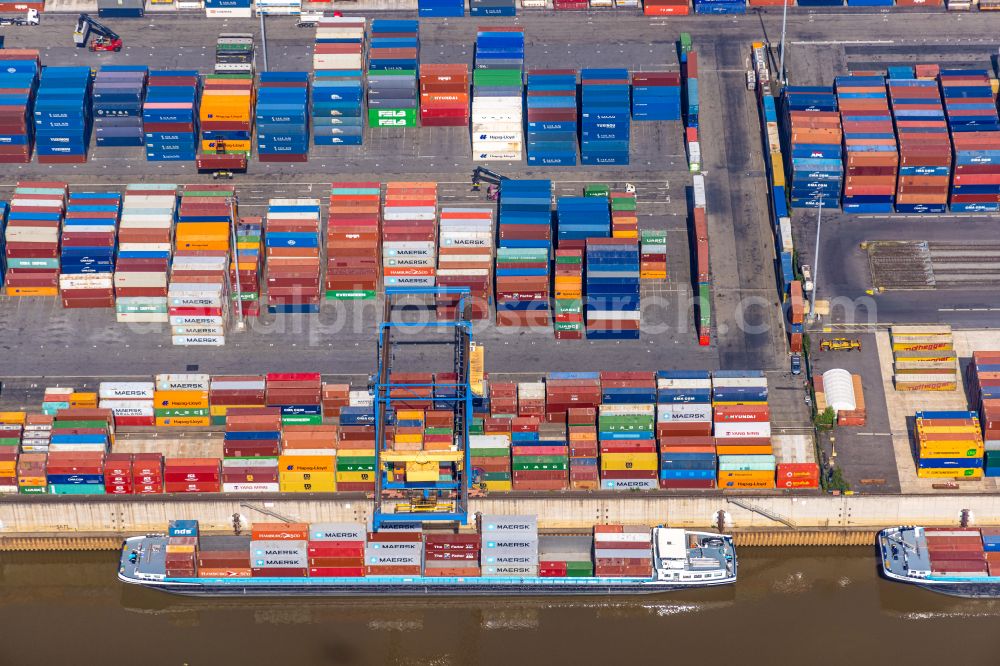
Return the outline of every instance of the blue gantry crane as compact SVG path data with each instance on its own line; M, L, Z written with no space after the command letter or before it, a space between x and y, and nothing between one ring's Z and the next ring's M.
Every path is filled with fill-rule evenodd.
M470 381L472 324L464 315L471 291L465 287L386 287L383 320L378 329L377 352L377 372L374 378L374 402L376 433L373 527L376 531L386 522L467 521L469 489L473 481L469 462L469 428L472 417L473 397ZM452 445L444 450L397 450L390 445L386 429L394 422L398 406L425 403L429 409L453 411L454 421ZM405 345L451 345L454 382L409 383L394 379L393 366L397 353ZM430 320L406 321L402 315L406 308L397 308L397 304L410 297L425 298L440 296L459 297L456 319L447 321ZM437 476L441 464L454 468L454 474L444 481ZM420 327L426 327L426 335L421 335Z

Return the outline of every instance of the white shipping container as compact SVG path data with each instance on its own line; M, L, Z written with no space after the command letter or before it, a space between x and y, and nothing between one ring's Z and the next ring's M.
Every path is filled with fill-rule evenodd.
M739 377L735 378L719 377L713 377L712 381L714 388L767 388L767 381L766 377Z
M522 158L522 154L520 151L512 152L483 152L473 151L473 159L481 161L520 161Z
M152 400L155 389L153 382L100 382L98 394L101 400Z
M366 391L349 391L349 405L357 407L366 407L374 405L374 396Z
M652 417L655 413L656 405L652 404L600 404L599 409L600 415L639 415Z
M706 208L706 187L704 175L699 174L695 174L692 179L693 183L694 207Z
M486 141L481 141L474 139L472 143L473 152L497 152L520 151L523 149L523 141L496 142Z
M511 445L511 439L509 435L469 435L470 448L477 449L500 448L509 448Z
M386 286L393 286L428 287L435 286L435 276L384 276L384 282Z
M119 312L115 314L117 323L167 323L169 317L168 313L125 313Z
M652 543L652 538L651 531L649 532L607 533L594 533L594 539L595 543Z
M220 336L225 334L224 326L218 325L213 326L176 326L172 327L172 335L179 335L196 336L211 335Z
M155 417L154 408L151 406L129 406L121 403L135 402L138 403L141 401L117 401L117 404L112 404L116 401L102 401L99 405L101 409L110 409L113 415L117 417Z
M657 388L662 389L711 389L712 385L712 380L707 378L703 379L677 379L659 378L657 381Z
M640 321L641 315L641 311L587 311L587 320L618 321Z
M253 17L251 8L205 8L206 17L211 18L251 18Z
M221 336L172 336L172 344L176 346L224 346L225 342L225 338Z
M658 404L657 415L658 422L708 422L712 421L713 414L712 405L705 403L688 403L686 404Z
M324 449L319 448L315 449L286 449L282 450L282 456L335 456L338 450L334 449Z
M730 423L716 422L714 425L714 436L717 438L727 439L736 438L770 438L771 434L771 425L769 422L751 423Z
M154 381L157 390L164 391L208 391L210 384L210 375L197 373L187 373L183 374L161 374L154 376Z
M222 491L225 493L280 493L280 487L278 483L222 483Z
M794 252L794 247L792 233L791 222L790 218L786 217L779 218L779 231L782 249L783 252Z

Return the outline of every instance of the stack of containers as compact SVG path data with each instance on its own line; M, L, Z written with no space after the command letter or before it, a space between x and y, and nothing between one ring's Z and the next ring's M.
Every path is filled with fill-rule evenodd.
M596 428L596 409L592 407L574 407L567 410L567 425L570 448L570 485L572 489L593 490L599 489L601 485L601 480L599 468L599 453L598 438Z
M262 257L263 219L259 217L241 217L236 223L236 248L229 267L230 292L232 296L234 311L241 312L243 317L258 317L260 313L260 285Z
M443 207L441 211L436 282L440 287L468 287L472 293L465 301L470 305L469 318L476 320L488 319L490 311L489 305L492 298L492 278L494 255L494 242L493 213L491 209ZM457 298L438 296L436 306L438 319L452 320L456 318Z
M804 328L805 300L801 281L795 280L790 285L789 319L790 349L793 352L798 353L802 351Z
M639 121L681 121L681 81L680 74L676 72L635 72L632 76L632 119Z
M526 416L512 419L512 451L513 490L560 490L568 487L568 448L565 441L550 442L541 439L540 428L540 419L536 416Z
M6 253L5 238L7 219L9 211L9 207L6 201L0 201L0 287L3 287L7 266L7 258Z
M418 0L418 16L421 18L435 18L462 17L465 13L465 0Z
M388 532L368 533L365 548L365 576L421 576L423 571L424 547L422 532L390 531Z
M363 114L362 83L365 52L365 19L361 17L324 17L318 22L313 60L314 76L312 94L313 134L314 145L361 145L363 140Z
M684 38L682 33L682 47L681 58L684 87L684 115L683 119L687 128L695 128L699 127L700 105L697 53L690 50L689 43L685 51Z
M660 457L659 485L661 489L709 489L714 488L717 468L716 449L712 435L712 382L708 371L659 371L657 375L657 435Z
M594 525L594 575L600 577L650 578L652 574L652 532L647 526L620 525Z
M497 324L501 326L549 326L549 266L552 242L551 215L551 180L510 180L501 182L498 211L499 245L497 251L496 292Z
M155 388L153 382L101 382L99 386L99 407L112 412L116 426L140 426L151 427L155 425L154 408L154 394Z
M337 457L336 462L336 484L339 491L350 492L354 491L371 492L375 486L375 419L373 406L349 406L341 409L339 420Z
M309 567L308 574L312 577L363 577L365 573L365 564L364 555L366 539L366 531L364 525L353 523L316 523L311 525L308 534L307 550Z
M60 227L65 210L68 187L65 183L24 181L19 181L10 202L7 225L4 232L7 270L5 277L5 293L9 296L57 296L58 292Z
M838 105L842 123L846 168L843 193L843 209L845 213L880 214L893 212L899 158L897 144L889 106L885 78L880 76L842 76L835 79Z
M715 371L712 378L713 427L719 466L718 487L722 489L767 489L775 487L776 460L771 443L770 412L767 402L768 398L767 380L762 371Z
M556 339L582 339L584 330L583 317L583 249L558 249L555 253L554 280L554 326Z
M983 477L984 449L983 433L977 411L918 411L915 416L915 430L918 444L917 473L918 478L953 478L966 479Z
M478 31L477 35L473 82L472 121L472 155L474 161L518 161L522 159L523 143L523 94L524 36L522 27L501 28Z
M195 161L198 135L198 108L200 77L197 71L174 70L150 71L143 113L143 127L147 161Z
M512 490L511 449L511 436L508 428L507 432L476 435L470 435L469 439L470 457L470 464L473 476L490 492L507 492Z
M26 163L30 162L34 143L34 126L32 108L38 80L38 73L41 67L37 50L17 49L0 49L0 88L5 89L3 103L0 107L0 123L3 127L0 137L0 164Z
M837 111L837 100L831 87L815 87L788 86L783 89L781 101L786 122L784 129L784 140L790 159L788 163L788 186L790 190L790 204L792 208L815 208L821 206L832 210L839 206L844 170L842 158L842 132L840 115Z
M556 204L558 245L559 249L583 249L589 239L609 238L611 234L611 217L608 197L586 196L584 197L558 197Z
M322 409L321 405L322 383L320 373L267 373L266 378L266 406L280 408L282 425L322 425Z
M639 253L638 243L631 239L599 239L589 238L586 247L586 297L585 302L587 339L605 339L610 340L639 339L640 330Z
M193 536L177 536L173 529L169 533L168 541L165 550L165 575L172 578L194 578L197 574L197 549L198 541L196 528Z
M116 193L77 193L70 194L61 237L60 284L63 306L67 308L114 308L114 293L113 278L117 239L117 228L121 205L121 195Z
M1000 125L988 73L983 70L942 70L939 77L954 153L954 171L950 194L950 207L952 212L963 213L1000 211Z
M223 443L222 492L245 492L276 493L280 491L278 461L281 439L281 414L278 408L238 409L227 415Z
M468 127L470 118L469 103L469 69L467 64L421 64L419 70L420 92L420 114L421 124L426 127L432 126Z
M225 425L227 416L231 413L238 414L241 410L265 407L265 392L266 386L265 377L258 375L253 376L213 376L210 381L209 388L210 416L212 425Z
M529 165L544 166L575 166L577 162L577 145L578 115L576 89L578 73L574 70L530 70L527 75L527 97L526 102L527 124L527 160Z
M262 162L304 162L308 161L309 137L309 76L307 72L261 72L260 77L255 112L258 159Z
M479 534L450 534L424 533L425 547L424 575L431 577L456 576L469 577L477 577L481 575L479 563L481 546L481 538Z
M154 395L154 406L155 426L160 427L205 427L211 425L209 396L210 378L204 374L161 374L154 377L155 390Z
M268 309L269 313L315 313L319 311L320 293L320 238L321 216L319 199L271 199L268 205L265 236Z
M611 210L611 237L616 238L639 239L636 196L634 192L611 192L608 197Z
M647 280L666 280L667 276L667 230L656 230L644 229L639 231L640 237L640 279Z
M518 415L517 394L516 384L511 382L497 382L491 381L489 387L489 395L490 399L489 403L491 416L495 419L504 418L512 418Z
M127 186L122 202L122 212L118 234L118 256L116 261L114 278L116 318L118 322L155 323L167 323L169 317L167 309L167 279L171 258L173 230L177 205L176 185L162 184L132 184Z
M91 89L92 75L90 67L59 67L49 66L42 70L34 106L36 149L39 163L55 164L85 163L91 131Z
M978 410L984 444L984 476L1000 476L1000 352L992 351L973 351L972 360L967 369L967 382L970 405Z
M47 494L46 464L47 453L22 453L17 459L18 494Z
M325 284L326 298L336 300L373 300L379 287L380 251L381 183L353 183L334 183L331 188L327 225L326 254L327 260Z
M923 529L927 544L926 552L932 574L939 576L954 576L968 579L996 575L996 561L987 550L995 552L995 536L989 545L984 546L984 532L976 528L962 528L940 527Z
M7 424L0 423L0 494L18 494L18 480L17 469L18 449L17 445L3 445L3 441L7 440L6 435L12 433L3 429ZM20 424L16 424L16 427L20 428Z
M893 378L894 386L897 391L925 391L929 390L954 391L959 383L958 366L953 335L950 325L893 325L890 330L890 341L893 353Z
M250 549L251 577L306 578L309 573L309 562L308 545L310 529L308 524L290 523L254 523L252 527Z
M181 346L221 346L225 344L225 329L229 303L229 251L231 244L231 228L236 218L235 189L231 186L185 185L182 191L175 232L175 250L167 296L173 344Z
M387 182L382 217L382 255L384 283L386 287L430 287L435 285L437 237L437 184L430 182Z
M26 416L24 430L22 435L21 450L24 453L47 453L52 430L53 418L51 415L41 414L30 414Z
M611 402L618 399L629 400L635 399L627 393L619 395L602 380L603 403L599 406L598 421L598 434L600 449L601 487L606 490L649 490L658 488L658 460L655 436L655 403ZM649 389L652 395L656 389Z
M148 67L144 65L127 65L121 66L103 65L94 79L93 102L94 132L97 146L111 147L144 146L144 135L142 119Z
M413 127L417 126L418 100L419 22L414 20L393 20L377 19L372 22L368 58L367 89L368 111L368 124L372 127Z
M934 80L890 79L888 85L899 150L899 175L896 190L895 211L902 213L942 213L946 211L952 163L951 145L938 85Z
M481 538L481 571L483 577L538 577L538 536L537 517L531 516L480 515L478 519Z
M281 456L278 460L280 492L334 492L336 488L335 474L336 448L336 426L324 426L288 426L282 429Z
M214 74L205 76L200 106L200 126L201 132L200 153L209 155L220 154L249 156L252 146L255 89L253 75L249 73Z
M630 119L630 89L628 72L624 69L583 69L581 74L581 160L583 165L629 165Z

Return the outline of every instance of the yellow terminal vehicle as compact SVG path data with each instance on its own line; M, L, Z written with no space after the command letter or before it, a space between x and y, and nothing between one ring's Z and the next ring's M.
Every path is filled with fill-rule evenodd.
M861 351L862 347L861 340L844 338L835 338L821 341L820 351L850 351L854 350Z

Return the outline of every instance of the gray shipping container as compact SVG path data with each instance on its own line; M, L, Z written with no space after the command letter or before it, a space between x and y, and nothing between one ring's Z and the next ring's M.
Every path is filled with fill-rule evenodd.
M647 549L597 549L595 552L595 558L608 559L640 559L647 560L651 559L651 550Z
M365 549L366 557L369 553L376 554L392 554L398 556L402 556L419 557L423 550L423 542L384 542L382 543L368 542Z
M346 522L332 522L330 523L315 523L310 526L310 541L365 541L367 536L366 526L362 524Z
M480 519L481 532L484 534L488 533L505 532L514 532L522 534L533 533L537 535L537 517L530 515L482 515Z
M370 99L368 106L372 109L401 109L416 108L417 104L415 99Z
M481 571L481 575L485 577L538 577L538 566L484 566Z

